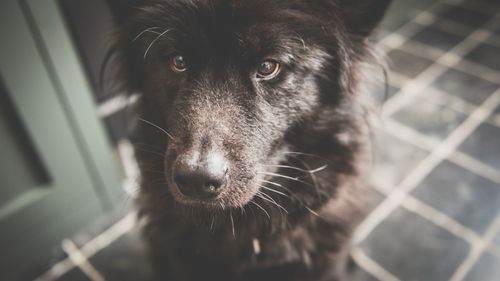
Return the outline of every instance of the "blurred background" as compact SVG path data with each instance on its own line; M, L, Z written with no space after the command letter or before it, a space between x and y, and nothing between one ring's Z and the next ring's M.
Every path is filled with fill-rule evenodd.
M143 252L134 217L131 199L137 186L137 173L131 148L126 138L134 100L114 90L113 83L98 84L100 69L113 37L113 14L119 13L127 1L101 0L2 0L0 6L0 195L0 280L93 280L152 280L152 273ZM357 265L350 280L447 280L500 281L500 0L394 0L386 18L372 39L388 58L390 71L388 93L374 120L373 139L375 147L372 185L376 200L370 213L354 236L352 256ZM383 84L373 88L373 96L384 97Z

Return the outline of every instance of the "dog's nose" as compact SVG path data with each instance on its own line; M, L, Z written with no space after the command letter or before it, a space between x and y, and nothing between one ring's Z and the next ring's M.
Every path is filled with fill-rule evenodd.
M179 191L185 196L197 199L212 199L216 197L220 194L224 187L226 182L227 166L225 165L213 165L209 162L204 165L189 165L181 161L177 161L176 166L175 164L173 179Z

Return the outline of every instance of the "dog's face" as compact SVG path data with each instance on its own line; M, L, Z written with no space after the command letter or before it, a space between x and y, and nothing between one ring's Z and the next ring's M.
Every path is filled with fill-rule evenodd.
M234 208L246 205L263 186L263 181L272 175L287 149L286 135L296 126L311 121L323 106L334 107L340 102L349 98L347 88L350 62L348 26L340 18L340 12L322 10L336 7L332 1L281 1L225 1L219 0L175 1L146 1L135 17L128 39L132 38L131 56L135 57L133 65L140 74L140 87L156 118L150 121L164 128L170 134L165 146L164 176L171 194L180 203L211 208Z

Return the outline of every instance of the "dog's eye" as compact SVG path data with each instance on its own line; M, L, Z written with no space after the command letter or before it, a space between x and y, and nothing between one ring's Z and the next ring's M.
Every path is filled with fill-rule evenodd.
M257 78L266 80L271 79L277 76L277 75L280 71L280 64L277 62L273 60L263 60L259 65L257 71Z
M187 70L187 66L183 56L179 55L173 55L175 56L171 57L171 63L170 61L171 67L175 72L183 72Z

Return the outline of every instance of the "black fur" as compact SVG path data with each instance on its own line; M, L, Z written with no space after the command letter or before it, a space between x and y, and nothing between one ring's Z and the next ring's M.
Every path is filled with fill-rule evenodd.
M363 174L368 160L367 131L362 90L358 87L363 77L363 66L370 56L367 38L381 18L389 0L150 0L141 1L121 20L119 48L127 90L142 93L138 112L140 119L133 137L142 177L138 207L145 222L144 233L161 280L345 280L349 238L361 215L367 198ZM178 190L172 180L173 165L194 155L205 155L211 151L219 151L229 163L228 185L216 200L208 202L186 199ZM269 58L278 61L283 68L275 79L260 80L255 77L255 69L261 61ZM172 54L181 54L187 60L188 70L181 73L173 72L170 65ZM151 124L166 130L170 136Z

